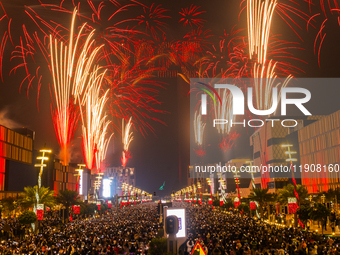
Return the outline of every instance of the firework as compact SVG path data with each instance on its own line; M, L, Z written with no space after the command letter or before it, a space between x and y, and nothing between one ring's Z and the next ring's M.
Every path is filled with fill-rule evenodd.
M321 19L322 21L320 25L314 41L314 52L318 57L318 65L321 66L320 58L322 46L324 41L326 37L327 32L326 31L328 26L332 27L332 31L334 30L334 26L340 27L340 11L339 6L336 0L330 1L332 0L326 1L320 0L320 5L321 11L315 14L310 17L307 23L307 31L309 28L309 26L315 27L317 26L312 23L317 21L317 19ZM311 5L314 5L312 0L309 0L309 6L311 11Z
M232 131L228 134L227 134L221 139L219 144L218 145L219 148L224 152L228 151L229 150L235 145L235 140L241 135L236 131Z
M258 0L247 0L247 19L248 27L249 49L249 54L251 59L256 58L258 63L264 64L266 62L268 43L269 35L273 13L277 4L277 0L264 0L266 1Z
M159 34L160 32L163 37L165 35L165 31L163 30L167 27L167 23L163 20L171 17L165 14L168 12L168 10L164 8L160 5L156 5L153 3L150 7L143 4L137 1L133 0L131 1L136 4L136 6L142 7L143 11L143 13L135 18L136 19L130 19L130 21L136 21L138 22L138 26L142 27L146 33L150 32L152 37L155 39L159 39Z
M154 129L147 121L151 120L159 122L164 124L164 123L151 115L150 113L163 113L163 111L154 107L161 104L157 98L158 88L162 87L163 83L156 81L152 79L157 68L142 68L146 63L147 59L142 59L135 63L129 61L123 65L112 65L110 68L110 74L106 78L109 84L110 93L109 102L109 107L111 116L119 121L119 123L122 118L127 119L131 116L133 117L134 123L141 123L138 126L140 132L144 134L151 130L153 133ZM115 129L120 132L122 126L118 125L114 125ZM127 60L131 60L128 57Z
M198 15L205 13L205 11L198 11L200 7L199 6L191 5L190 7L186 8L182 8L182 11L178 13L183 17L179 20L179 24L183 22L183 26L188 26L186 25L201 27L205 21L206 20L200 19L202 18L197 18Z
M126 165L128 160L131 156L129 149L130 144L133 139L133 135L132 137L133 132L131 131L130 131L132 124L132 118L131 116L125 127L124 125L124 118L122 121L122 136L123 150L121 160L122 166L125 168Z
M294 76L290 75L282 82L277 82L277 76L275 72L276 62L270 60L266 66L255 63L254 66L254 86L256 102L256 109L260 110L264 110L272 108L277 106L273 104L278 101L273 99L273 88L283 88L287 86L289 82ZM276 93L276 97L280 98L280 94Z
M198 150L195 150L196 154L201 157L205 155L206 153L203 148L203 142L204 134L206 123L203 123L202 121L202 117L200 109L199 111L196 111L194 117L194 131L195 141L198 146Z
M202 118L201 111L196 111L194 117L194 127L195 141L198 146L202 146L203 144L204 131L205 129L206 124L202 122Z
M107 116L104 112L104 108L106 103L108 99L108 94L109 90L106 90L104 94L100 96L101 87L103 79L105 75L105 71L99 73L98 68L96 68L90 76L89 83L89 87L81 100L81 104L84 108L81 113L82 127L82 137L83 153L86 166L89 169L93 169L96 157L101 160L105 157L107 146L109 140L104 139L107 132L107 128L110 122L106 120ZM100 162L97 162L97 166L101 167L100 166Z
M240 35L241 29L233 29L228 33L224 30L224 36L219 40L218 44L214 45L207 51L207 55L201 62L201 72L204 77L215 77L232 78L249 77L249 68L248 64L249 60L249 55L245 51L246 46L247 48L246 38Z
M140 48L149 48L145 44L151 45L154 39L151 35L151 30L163 34L158 28L165 26L165 9L158 5L146 6L135 1L130 1L125 5L114 1L102 2L97 4L93 1L82 1L74 0L69 3L67 1L51 4L40 1L41 6L25 6L24 11L16 16L21 18L19 19L11 15L12 4L4 3L0 7L0 21L3 28L8 27L8 31L1 33L2 39L0 46L0 65L6 64L2 53L8 51L9 41L16 48L12 52L11 60L14 66L9 74L22 70L25 74L19 88L28 83L27 92L37 83L38 97L43 84L48 82L44 72L47 68L51 69L50 62L50 48L49 35L52 34L53 39L58 41L58 52L62 41L66 45L70 47L69 26L65 24L73 13L73 7L81 8L81 13L77 12L76 16L82 33L78 41L77 50L73 47L75 60L73 64L77 64L77 59L83 57L88 60L90 56L85 54L81 55L80 49L87 47L90 54L97 50L93 63L108 69L107 76L104 81L103 88L110 89L109 95L110 111L115 122L112 127L120 131L120 119L132 116L144 136L149 130L153 132L152 121L162 122L152 114L164 112L156 108L161 103L156 99L161 82L153 80L159 69L147 64L149 60L154 57L157 52L140 55ZM81 84L86 84L81 75L84 69L77 69L73 67L73 77L80 79L77 87L81 89ZM133 18L136 12L140 13L141 9L143 14L138 19ZM77 95L82 93L72 90L75 97L79 99ZM155 22L148 22L149 14ZM145 24L150 25L146 30L142 29ZM73 36L73 46L78 36ZM86 46L89 35L91 39ZM47 66L41 63L46 60ZM18 32L12 34L9 30ZM149 40L139 40L144 37ZM0 76L3 70L0 66ZM58 53L59 63L61 55ZM81 72L76 74L76 69ZM25 23L20 22L25 19ZM73 99L73 104L77 102Z
M223 119L228 120L228 124L229 123L235 119L235 116L233 116L232 103L233 99L232 98L232 94L226 89L218 89L218 94L220 95L222 103L221 104L219 103L215 104L214 111L216 120L217 119ZM231 129L231 125L217 125L216 127L218 131L218 133L223 135L229 133ZM215 94L214 97L216 97Z
M108 146L111 139L113 135L113 132L107 139L108 126L109 128L110 121L105 121L107 120L103 121L103 125L102 130L99 136L97 148L97 150L95 154L96 160L96 166L98 170L100 170L102 164L101 164L104 160L106 156ZM107 116L103 117L106 118L106 117Z
M100 47L97 48L90 53L89 50L92 44L91 40L93 32L88 36L83 47L79 49L79 39L85 24L84 24L80 30L73 45L73 38L75 18L77 10L74 10L71 26L69 46L65 45L62 41L60 43L50 35L50 48L51 70L53 81L53 88L55 103L53 113L53 121L58 141L61 148L61 156L64 163L68 165L69 157L68 147L72 139L77 126L78 116L78 112L74 104L86 89L88 77L88 73L91 67L96 54ZM79 50L81 52L79 58L76 59L76 54Z

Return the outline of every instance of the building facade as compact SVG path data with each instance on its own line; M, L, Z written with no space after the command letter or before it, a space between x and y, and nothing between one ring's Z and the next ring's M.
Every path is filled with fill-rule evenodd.
M302 172L302 184L305 185L310 193L315 193L325 191L329 189L334 189L340 187L340 173L339 169L340 159L340 110L332 114L325 116L319 120L303 128L298 131L299 142L300 160L301 165L304 169ZM317 171L318 166L321 166L321 171ZM306 171L307 166L311 171Z
M111 197L122 194L121 193L121 187L123 183L126 183L127 185L135 187L136 184L135 179L135 169L131 167L125 167L119 166L121 167L109 167L104 170L104 171L103 179L109 179L111 180L110 185L111 192Z
M25 186L31 185L35 185L37 181L36 177L38 173L32 164L34 155L33 147L34 141L34 132L26 128L22 128L13 130L3 126L0 126L0 192L1 190L0 199L6 195L5 192L21 192Z

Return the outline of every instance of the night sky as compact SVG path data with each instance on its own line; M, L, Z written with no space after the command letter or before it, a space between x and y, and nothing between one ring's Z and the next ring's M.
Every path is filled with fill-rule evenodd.
M134 138L130 148L133 156L126 166L136 168L137 186L150 192L157 191L159 195L165 195L186 185L187 168L189 163L189 85L179 78L166 78L160 80L166 83L163 88L159 89L159 100L163 103L157 107L167 113L161 114L154 114L154 117L164 121L166 125L150 121L156 132L144 135L134 130ZM29 89L26 81L20 90L20 84L25 77L23 68L9 74L13 67L17 64L16 59L10 61L14 48L8 41L3 58L3 81L0 86L0 123L11 128L23 126L36 131L35 149L41 149L45 144L57 154L59 149L52 122L51 113L51 99L49 85L51 78L44 59L35 59L35 63L27 63L40 65L43 78L38 101L37 100L37 83L33 82ZM272 29L273 33L288 41L297 42L302 49L292 50L292 57L300 60L291 59L292 63L302 69L295 77L340 77L340 29L337 23L337 15L330 15L324 31L327 35L324 39L319 66L317 56L314 52L314 43L315 37L323 20L321 16L313 23L315 28L310 26L308 32L306 22L298 17L292 16L301 28L294 26L301 39L291 29L278 15L274 14ZM236 29L244 29L241 33L246 34L246 11L239 16L241 0L182 1L168 1L160 0L156 3L169 10L166 14L172 17L167 20L168 26L165 30L168 40L180 40L188 30L178 23L180 16L178 12L192 4L199 6L201 11L207 11L199 17L206 20L204 27L214 36L208 39L217 46L224 29L228 34L236 24ZM24 4L29 6L46 19L54 20L67 26L72 15L61 15L55 12L47 12L40 3L57 3L61 1L42 1L26 0L24 1L1 1L8 14L13 17L12 29L14 44L18 44L15 28L25 24L28 31L34 26L27 16L23 15L25 9ZM321 96L309 106L313 114L328 114L339 109L338 97L340 90L335 86L325 89L322 84L313 86L312 95L317 94ZM114 140L110 145L107 158L110 165L120 165L121 142L120 134L116 133ZM71 162L78 162L82 160L80 132L79 127L74 137ZM244 147L249 140L247 136L239 141L238 148ZM308 4L299 0L301 11L308 12ZM139 10L134 10L124 16L133 17ZM315 5L313 9L313 13L321 12L319 6ZM70 1L64 1L69 10L73 9ZM112 12L109 8L103 8L103 15ZM144 4L149 6L154 2L140 0ZM157 190L165 182L164 192ZM79 11L86 14L91 12L85 8ZM0 21L0 26L6 29L4 21ZM103 1L91 1L96 5ZM124 5L129 1L118 1ZM103 22L103 26L111 25Z

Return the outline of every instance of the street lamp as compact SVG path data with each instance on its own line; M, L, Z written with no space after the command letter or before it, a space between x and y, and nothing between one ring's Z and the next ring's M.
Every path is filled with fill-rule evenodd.
M33 165L36 167L40 167L40 170L38 178L38 187L40 190L41 186L41 177L43 172L43 168L47 166L48 165L44 164L44 161L50 159L44 155L47 153L51 153L53 151L49 150L43 149L42 150L38 151L42 153L42 156L36 157L38 158L36 159L41 161L40 164L37 164Z
M284 144L280 146L283 148L287 148L287 150L285 153L287 156L288 154L288 159L286 159L286 163L287 161L288 163L289 161L292 174L292 180L294 184L294 194L296 198L296 203L298 203L299 199L298 195L297 197L296 186L297 186L296 181L294 175L294 171L293 162L296 162L297 160L296 158L292 158L292 154L293 155L298 153L295 151L291 151L292 144ZM294 222L296 228L297 224L297 214L295 211L294 216ZM298 209L298 204L296 204L296 205ZM300 220L299 221L300 223Z
M285 154L288 155L288 159L286 159L286 162L290 162L292 165L292 162L296 162L297 160L296 158L292 158L293 153L294 154L298 154L297 153L296 151L291 151L290 147L294 146L290 144L284 144L280 146L283 148L287 148L287 152L286 150Z

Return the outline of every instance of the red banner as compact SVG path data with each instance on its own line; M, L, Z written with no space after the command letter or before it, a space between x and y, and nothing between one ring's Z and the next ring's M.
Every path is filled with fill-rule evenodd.
M220 206L223 206L223 202L224 204L223 200L220 200Z
M235 201L234 204L235 204L235 208L236 208L242 203L239 201Z
M250 201L250 209L252 210L256 210L256 203L252 201L251 203Z
M297 203L289 203L288 206L288 213L291 214L297 213L296 212L298 208L298 207Z
M108 208L111 208L112 204L110 203L108 203Z
M97 204L98 210L101 210L101 204Z
M38 209L37 210L37 214L36 212L37 216L37 220L43 220L43 214L44 210Z
M79 205L75 205L73 208L74 214L80 214L80 206Z
M213 202L211 198L209 198L209 205L212 205L212 201Z

